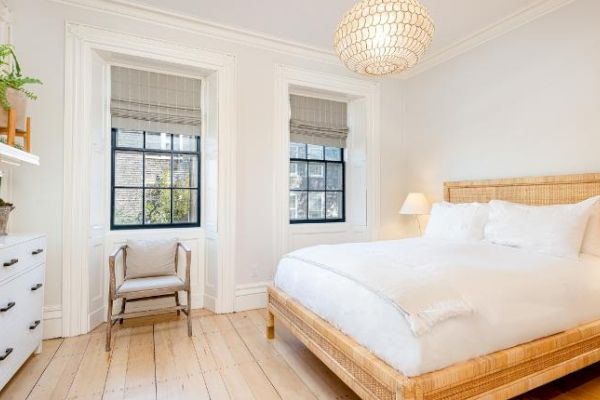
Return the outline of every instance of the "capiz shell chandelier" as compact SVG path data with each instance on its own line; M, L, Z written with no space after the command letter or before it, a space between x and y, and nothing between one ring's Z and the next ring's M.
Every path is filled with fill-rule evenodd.
M334 43L336 52L340 58L349 69L358 73L367 75L378 76L405 71L417 64L432 40L434 29L433 21L425 7L417 0L360 0L343 18L336 29Z

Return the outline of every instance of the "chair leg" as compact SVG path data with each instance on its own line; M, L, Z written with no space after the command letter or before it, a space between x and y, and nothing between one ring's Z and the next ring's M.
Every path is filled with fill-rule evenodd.
M177 306L179 307L180 305L179 297L179 293L178 291L174 294L176 305ZM181 312L179 311L181 310L177 310L177 316L179 317Z
M126 313L125 312L126 304L126 298L122 298L121 313L122 314ZM122 317L119 321L119 324L123 325L123 319Z
M108 304L107 318L106 335L106 345L105 349L108 353L109 352L111 348L111 341L112 321L112 317L113 299L109 297Z
M192 337L192 324L191 305L191 289L188 288L187 293L187 318L188 332L188 336Z

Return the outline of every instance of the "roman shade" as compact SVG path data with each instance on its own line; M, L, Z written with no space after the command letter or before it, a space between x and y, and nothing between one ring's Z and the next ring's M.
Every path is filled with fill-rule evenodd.
M113 66L111 70L111 109L112 127L122 129L172 133L199 136L201 124L201 81L197 79L152 72L123 67Z
M347 124L347 104L343 102L291 94L290 97L291 117L290 122L290 138L291 142L338 147L342 148L346 147L346 141L349 131Z

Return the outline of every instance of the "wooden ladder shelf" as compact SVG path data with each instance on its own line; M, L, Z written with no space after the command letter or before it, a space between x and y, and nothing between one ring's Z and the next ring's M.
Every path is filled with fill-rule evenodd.
M7 133L7 144L10 146L14 146L16 137L22 137L24 140L24 150L27 152L31 152L31 123L30 116L26 118L26 130L16 130L16 112L12 109L8 109L7 127L0 127L0 133Z

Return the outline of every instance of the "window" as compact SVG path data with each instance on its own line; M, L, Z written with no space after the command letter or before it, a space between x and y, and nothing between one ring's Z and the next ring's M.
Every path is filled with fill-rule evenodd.
M289 196L290 223L308 223L341 222L345 220L344 214L345 202L345 176L344 153L342 148L291 142L290 147Z
M132 130L112 129L111 223L111 229L159 228L166 227L191 227L200 226L199 182L200 178L200 138L195 136Z

